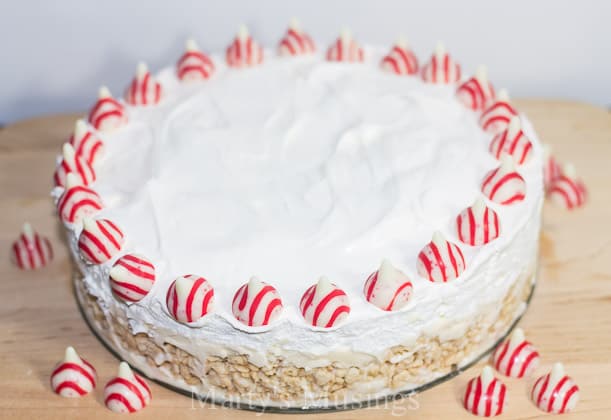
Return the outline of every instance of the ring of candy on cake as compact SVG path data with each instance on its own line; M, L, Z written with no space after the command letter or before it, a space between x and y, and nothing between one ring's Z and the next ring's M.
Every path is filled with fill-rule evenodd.
M58 363L51 375L51 386L54 392L64 397L78 397L83 396L89 393L95 388L97 376L95 368L86 360L78 355L74 348L70 346L66 348L63 360Z
M54 255L51 243L47 237L41 235L33 229L29 223L23 223L22 231L17 240L14 241L11 248L11 261L19 268L23 270L34 270L44 267L52 261Z
M506 386L499 379L495 378L492 368L486 365L479 376L472 379L468 382L463 399L464 408L474 415L488 417L501 415L506 404Z
M520 378L531 375L538 366L540 359L538 352L531 343L526 340L522 328L516 328L511 335L510 338L506 340L497 347L493 355L493 362L496 370L506 376Z
M294 22L279 39L277 51L263 49L243 26L224 54L205 54L190 40L179 61L154 74L141 65L123 102L104 88L87 121L76 124L72 144L74 156L95 169L95 181L69 166L53 193L79 272L74 279L77 298L90 325L122 358L151 378L201 396L214 391L217 401L249 399L256 406L324 407L337 405L347 397L359 402L414 390L468 365L501 338L522 313L535 279L543 184L543 151L538 139L525 115L512 124L518 111L508 113L507 96L494 97L492 86L480 72L459 86L461 67L440 45L420 70L415 52L402 41L382 48L358 44L346 30L325 52L310 48L308 35ZM531 144L526 160L501 143L503 134L523 148ZM126 395L133 409L147 405ZM472 202L479 189L484 197Z
M564 366L560 363L555 363L552 368L551 372L538 378L534 384L530 396L532 402L540 409L549 413L560 414L568 412L573 410L577 404L579 399L579 388L573 379L565 373Z
M148 385L142 377L132 371L130 367L126 362L122 361L119 365L117 376L112 379L105 385L104 392L104 402L107 408L116 413L133 413L141 410L149 404L152 398L152 394Z

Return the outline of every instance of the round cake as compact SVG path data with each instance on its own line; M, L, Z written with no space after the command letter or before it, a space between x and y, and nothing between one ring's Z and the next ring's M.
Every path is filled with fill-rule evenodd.
M536 277L543 188L543 150L528 120L514 108L504 92L495 92L482 68L472 76L461 76L461 67L441 46L421 64L404 40L389 48L362 47L346 33L320 53L309 36L293 25L275 50L262 48L243 29L222 56L204 54L192 41L176 65L152 74L142 64L121 101L104 89L86 121L81 120L58 162L53 193L77 269L74 279L77 299L91 327L121 358L151 378L202 398L260 407L325 408L369 401L415 390L472 363L504 336L523 312Z

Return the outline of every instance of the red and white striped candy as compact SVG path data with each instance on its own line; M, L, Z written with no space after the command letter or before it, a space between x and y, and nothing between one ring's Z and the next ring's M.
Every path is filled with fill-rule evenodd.
M516 164L520 165L529 161L532 156L532 144L523 131L519 116L513 116L507 128L503 131L495 135L489 146L489 151L495 158L500 159L500 156L505 153L511 156Z
M486 244L495 239L500 235L500 224L498 214L492 209L485 204L484 200L480 196L472 206L465 209L457 216L456 221L457 235L460 241L471 246L480 246Z
M491 171L486 175L482 184L481 190L486 197L492 201L499 204L508 205L522 201L525 197L526 191L526 184L524 178L516 171L515 164L512 157L506 154L501 154L501 163L499 167Z
M152 399L152 395L149 387L142 377L133 372L126 362L121 362L118 371L118 375L107 383L104 389L104 402L107 408L116 413L134 413L146 407Z
M226 50L226 61L228 66L236 68L250 67L261 64L264 58L264 50L249 34L248 30L245 26L241 26L236 37Z
M240 287L234 296L232 304L232 311L237 320L248 326L264 326L270 324L279 317L282 311L283 307L281 299L276 289L272 286L253 277L249 282Z
M194 275L187 275L179 277L173 281L168 290L166 296L166 302L168 310L174 319L180 322L185 323L196 322L206 315L212 312L214 304L214 290L211 284L205 278Z
M80 253L85 260L93 264L101 264L108 261L118 254L122 247L125 241L123 232L111 221L107 219L93 219L85 218L83 221L83 229L79 237L78 244Z
M418 73L419 68L418 65L418 60L415 54L409 47L407 42L404 38L400 38L392 48L388 54L382 58L381 66L385 70L400 75L412 75Z
M294 19L292 19L286 34L281 40L278 46L278 54L281 56L293 56L309 54L313 53L315 50L315 44L309 35L302 30L298 22Z
M495 102L486 109L484 111L480 117L480 124L484 131L491 133L497 133L506 129L512 117L518 115L517 110L510 104L508 95L506 89L501 89L498 93Z
M544 185L547 192L553 181L557 179L562 173L561 167L560 165L553 155L551 150L551 146L547 144L543 144L544 158Z
M67 347L63 361L59 362L51 375L51 386L54 392L64 397L78 397L83 396L89 393L95 388L97 375L94 367L88 362L77 354L73 347Z
M123 104L114 99L107 87L101 87L99 91L99 96L97 101L90 111L88 118L90 124L97 130L104 132L111 132L127 123L127 118Z
M155 267L149 260L142 256L137 254L127 254L118 259L109 273L109 278L112 290L115 295L121 299L128 302L137 302L144 298L150 291L155 281Z
M493 362L496 370L506 376L520 378L526 376L530 376L539 364L540 359L537 351L530 342L526 341L523 330L517 327L509 339L505 341L496 348L493 357Z
M74 131L69 141L77 156L82 156L89 165L94 166L98 162L104 151L104 147L103 143L92 131L88 130L86 122L82 119L76 120Z
M102 209L103 205L100 197L95 191L88 187L83 186L74 174L69 173L66 178L66 186L63 193L58 200L57 207L59 215L62 221L66 223L77 223L85 217L92 215Z
M395 311L400 309L407 305L413 293L413 285L407 276L402 272L397 269L387 260L383 260L379 269L371 274L365 282L363 291L367 301L385 311Z
M506 387L499 379L495 378L491 367L487 366L482 371L481 375L470 380L468 383L463 399L464 408L474 415L487 417L496 416L502 413L506 403Z
M531 400L536 404L539 409L549 413L560 414L568 412L575 408L579 399L579 388L572 378L566 375L562 363L555 363L550 373L542 376L537 379L531 391Z
M475 111L482 111L491 105L495 98L495 92L492 85L488 80L486 66L480 66L477 70L475 75L459 86L456 93L459 101L469 108Z
M73 147L70 143L64 143L62 150L62 160L56 168L54 175L54 180L55 186L65 187L67 174L72 173L76 176L80 183L86 186L94 182L96 178L95 172L93 169L83 156L77 155Z
M13 244L11 250L11 259L18 268L25 270L31 270L41 268L50 263L53 258L53 252L51 244L48 238L40 235L34 231L29 223L24 223L22 232L18 239Z
M128 104L139 106L153 105L159 103L163 94L161 85L150 73L146 64L142 62L138 64L136 75L125 93L125 99Z
M326 59L329 61L344 62L360 62L364 61L364 52L362 48L352 37L350 31L344 30L338 38L328 49L326 55Z
M582 181L577 176L574 166L570 164L566 164L563 168L561 174L552 181L547 192L548 198L557 206L570 210L583 206L586 202L587 192L586 188Z
M461 78L461 69L459 64L454 61L446 51L442 43L438 43L436 49L429 62L424 65L422 69L422 79L426 82L437 84L453 84L459 82Z
M313 285L307 289L300 301L300 310L305 320L312 326L326 328L331 328L338 325L347 318L350 312L350 305L348 297L345 292L330 282L323 276L317 284Z
M176 67L177 76L180 80L184 81L205 80L210 78L215 70L214 62L205 54L200 50L194 40L190 39L186 43L186 50L179 60Z
M432 282L447 282L457 278L466 268L465 260L462 252L458 245L446 240L440 232L435 232L432 239L421 251L418 256L417 266L418 274Z

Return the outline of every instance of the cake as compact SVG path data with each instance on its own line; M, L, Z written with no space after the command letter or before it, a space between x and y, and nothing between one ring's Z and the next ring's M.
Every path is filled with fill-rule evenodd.
M58 164L61 171L53 193L76 267L74 279L77 300L92 330L120 357L148 377L195 396L250 407L314 408L343 407L418 390L471 364L503 339L524 310L536 278L543 192L543 149L529 121L502 93L498 99L483 67L472 76L440 45L430 58L420 63L405 39L384 48L362 45L346 31L324 51L294 22L274 50L260 46L243 27L224 55L206 54L191 40L177 64L154 73L141 63L121 100L104 87L86 122L80 121Z

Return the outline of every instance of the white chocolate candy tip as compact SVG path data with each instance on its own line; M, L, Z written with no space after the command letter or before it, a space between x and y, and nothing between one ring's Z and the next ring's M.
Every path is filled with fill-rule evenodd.
M404 36L405 35L400 34L397 39L396 44L399 47L403 49L407 49L409 45L408 39Z
M81 183L76 175L72 173L68 173L66 177L66 189L68 189L81 185Z
M124 361L121 361L118 368L118 372L117 377L123 378L126 379L133 379L134 375L128 363Z
M84 217L82 221L83 228L87 230L93 230L97 228L96 223L94 219L90 217Z
M494 375L493 371L491 367L487 365L483 369L480 376L483 384L488 384L494 379Z
M137 66L137 69L136 74L139 78L144 76L148 71L148 67L146 63L142 61L140 61Z
M296 17L292 17L289 21L289 28L297 32L298 32L301 30L301 26L299 21Z
M63 360L64 362L75 363L80 363L81 361L80 357L72 346L68 346L65 350L64 358Z
M521 128L521 121L519 115L515 115L511 117L508 127L508 132L511 133L517 133Z
M508 92L506 88L501 88L498 92L497 96L497 100L503 102L508 102L509 100L509 96Z
M435 48L435 54L437 57L441 57L445 55L446 53L446 49L444 44L442 41L438 41Z
M105 86L101 86L99 90L98 96L100 100L101 99L108 98L112 96L110 90Z
M184 276L181 276L176 279L175 286L178 296L184 296L188 295L191 289L192 283L192 281L188 278Z
M472 209L474 213L477 217L481 217L486 207L486 203L484 198L481 194L475 201L472 206Z
M76 138L82 137L82 136L87 130L87 124L84 119L77 119L74 126L74 134Z
M525 336L524 331L520 328L516 328L513 332L509 340L513 343L520 343L524 341L525 341Z
M553 366L550 375L550 382L555 383L557 383L561 377L562 378L565 374L565 370L563 364L560 362L555 362Z
M74 147L69 143L67 142L62 145L62 155L65 161L73 161L75 158L75 152Z
M249 31L246 25L245 24L241 24L238 28L237 36L239 39L244 40L249 37Z
M507 173L515 171L515 164L513 159L511 155L507 153L503 153L500 158L501 165L500 166L500 172L503 173Z
M570 179L574 179L577 177L577 173L576 169L574 165L570 163L567 163L562 166L562 174L566 176L566 177Z
M383 279L387 278L387 276L396 270L395 268L388 259L384 258L381 262L380 266L378 270L378 277Z
M352 34L349 28L345 27L341 30L340 35L340 37L342 41L346 43L349 42L352 38Z
M318 281L316 287L316 292L319 293L325 293L330 290L334 289L335 287L328 279L326 276L321 276Z
M199 50L198 46L196 42L193 38L189 38L185 43L185 47L186 51L190 51L190 52Z
M446 240L443 234L439 231L435 231L432 236L432 242L439 247L441 247L445 244Z
M22 229L22 233L29 239L33 239L34 237L34 231L30 223L26 222L23 225Z
M475 78L481 83L484 85L488 84L487 83L488 75L487 67L484 65L479 65L476 70L475 74Z

